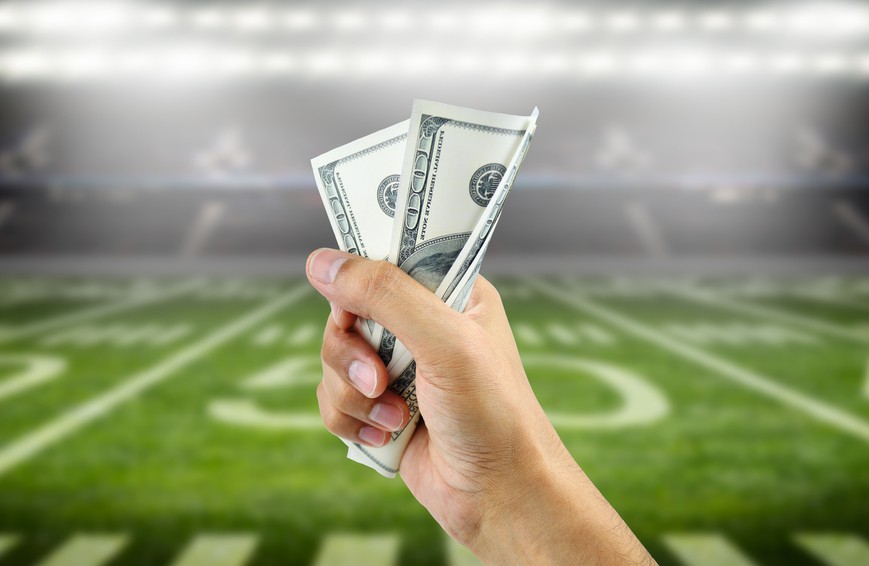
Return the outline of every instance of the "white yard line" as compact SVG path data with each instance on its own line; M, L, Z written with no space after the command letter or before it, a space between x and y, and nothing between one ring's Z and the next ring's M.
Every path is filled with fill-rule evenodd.
M270 324L255 335L252 342L255 346L264 347L274 345L283 333L283 326L279 324Z
M314 565L319 566L392 566L397 563L399 546L399 537L393 534L373 535L333 534L326 537Z
M560 323L549 323L546 328L549 335L552 339L561 344L567 346L572 346L578 344L579 340L572 330L565 325Z
M0 534L0 558L18 544L19 539L17 536L9 534Z
M813 555L820 562L829 566L844 566L865 565L869 564L869 545L863 538L853 535L834 533L826 534L802 534L794 537L797 544Z
M172 566L242 566L250 560L256 548L258 540L256 536L243 534L213 534L211 535L199 535L195 539L172 564Z
M287 343L293 346L299 346L311 341L315 338L318 332L318 326L314 324L306 324L295 330L288 338Z
M850 231L865 243L869 245L869 223L867 220L853 204L845 200L840 199L833 204L833 208L836 215Z
M680 287L669 286L664 290L680 298L687 299L697 302L709 304L723 309L768 319L773 319L816 332L865 344L869 343L869 337L844 326L807 316L799 315L760 305L747 303L725 298L706 292Z
M447 537L447 566L483 566L483 563L469 550L451 538Z
M33 322L16 328L8 329L0 333L0 343L40 334L83 321L95 319L142 307L146 305L171 299L188 292L202 285L202 281L188 281L162 293L149 296L144 296L112 303L79 310L58 316Z
M514 323L512 327L517 340L521 343L531 346L540 346L543 344L543 340L537 330L529 324L525 323Z
M156 365L132 376L108 391L67 411L28 434L0 449L0 476L8 472L91 422L104 416L120 405L132 399L177 373L181 369L259 324L273 314L296 302L310 292L310 286L305 283L228 324L196 342L176 352Z
M686 566L752 566L757 564L746 556L726 538L719 534L710 533L708 534L677 534L664 536L663 540L666 546L678 557L680 562Z
M202 206L185 239L180 250L180 255L189 257L199 255L220 221L224 215L226 207L224 202L217 201L211 201L206 203Z
M669 249L656 223L644 205L634 202L626 206L626 213L632 227L636 233L640 242L649 255L655 257L664 257L669 255Z
M722 377L804 413L822 422L837 428L869 443L869 423L844 411L784 386L769 377L752 371L697 347L676 340L652 327L632 319L613 310L542 281L531 282L544 294L579 311L593 316L635 337L650 343L713 371Z
M39 566L102 566L110 561L123 550L127 543L127 535L78 535L71 538L56 551L40 563Z

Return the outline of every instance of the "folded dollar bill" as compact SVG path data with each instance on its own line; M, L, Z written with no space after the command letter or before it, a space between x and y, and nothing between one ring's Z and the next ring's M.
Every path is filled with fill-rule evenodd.
M458 311L464 309L506 198L536 129L537 109L529 116L517 116L480 111L417 99L413 106L411 119L331 151L312 160L316 181L340 249L374 259L385 259L397 265ZM348 440L348 457L392 478L398 472L400 460L419 419L415 390L415 364L411 355L390 331L371 321L361 321L358 327L388 367L392 388L407 401L412 417L406 428L393 434L388 445L375 449Z

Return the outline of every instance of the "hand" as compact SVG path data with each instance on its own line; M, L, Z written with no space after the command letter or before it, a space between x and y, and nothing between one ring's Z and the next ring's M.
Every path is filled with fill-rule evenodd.
M416 431L401 462L401 476L411 492L447 532L489 564L554 564L577 563L647 564L655 562L570 456L539 404L529 384L498 293L490 283L479 276L464 314L453 310L394 265L323 248L310 255L306 269L311 283L332 304L332 315L327 322L322 351L324 377L317 390L321 414L328 429L339 437L373 446L385 445L389 431L401 429L410 416L402 398L387 389L388 374L376 352L353 327L357 317L373 319L394 333L417 359L417 398L424 421Z

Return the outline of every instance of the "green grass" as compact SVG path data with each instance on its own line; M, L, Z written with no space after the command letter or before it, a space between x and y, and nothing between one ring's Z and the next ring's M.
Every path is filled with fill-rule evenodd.
M249 565L312 564L323 541L333 533L394 533L401 539L400 565L447 565L444 534L398 480L390 481L344 458L345 446L320 428L267 428L215 418L213 404L249 402L269 417L316 416L315 384L320 338L328 306L311 292L208 352L191 358L163 381L120 404L0 474L0 532L19 533L22 542L0 560L0 566L35 564L76 532L128 533L131 541L116 562L133 565L169 564L194 536L205 533L238 532L256 535L260 543ZM819 564L792 541L801 532L851 533L869 540L869 439L726 378L721 372L539 291L529 280L497 280L535 388L543 406L553 415L590 417L575 424L559 421L559 431L575 458L663 564L679 563L662 539L671 533L719 533L760 564ZM66 361L66 370L48 381L0 402L0 457L32 432L184 351L297 286L300 281L205 282L199 290L167 300L17 338L8 333L35 323L179 282L0 280L0 387L22 369L20 356L48 355ZM661 282L618 284L606 280L548 281L553 285L660 335L679 325L692 331L666 335L671 341L725 361L869 426L869 393L865 392L869 351L869 281L843 280L821 299L806 296L815 281L777 282L760 295L740 281L700 283L704 292L835 326L840 334L696 301L661 289ZM190 332L172 343L113 344L109 337L88 345L50 339L62 331L75 338L75 328L189 324ZM592 369L601 365L650 386L667 411L606 424L635 390L621 391ZM258 389L249 386L251 378L292 359L301 363L285 383ZM750 329L777 327L802 338L766 338ZM726 328L710 339L703 328Z

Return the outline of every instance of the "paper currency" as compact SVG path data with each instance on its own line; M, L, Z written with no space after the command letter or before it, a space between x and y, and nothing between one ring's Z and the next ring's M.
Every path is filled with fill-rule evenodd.
M464 310L504 202L530 143L536 124L537 110L529 117L490 113L425 101L415 101L410 121L388 128L312 160L320 193L342 249L377 259L372 250L382 250L384 219L374 222L360 216L376 215L369 198L373 184L396 159L396 145L402 145L401 174L390 177L395 196L394 216L390 224L386 257L431 290L455 310ZM413 418L405 429L393 433L386 447L372 448L348 441L348 457L393 478L419 418L415 390L415 361L391 333L377 324L364 325L366 337L388 366L392 389L406 400ZM369 235L368 230L381 232Z
M391 245L391 233L401 169L404 157L409 120L400 123L352 142L312 159L315 180L340 249L352 253L373 259L387 259ZM379 346L383 329L365 320L361 327L365 335L375 347Z

